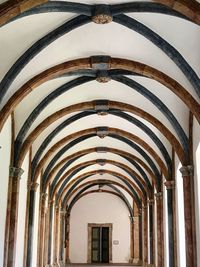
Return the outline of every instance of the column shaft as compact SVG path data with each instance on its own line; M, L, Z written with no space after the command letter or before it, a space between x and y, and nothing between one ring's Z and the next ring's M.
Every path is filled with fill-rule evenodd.
M59 206L56 206L54 214L55 214L54 219L54 239L53 254L53 260L54 266L58 266L58 236L59 220L59 216L60 210Z
M158 266L163 267L164 265L164 251L163 242L164 238L163 233L163 202L162 193L160 192L156 194L155 193L156 197L157 217L157 256ZM171 265L169 266L171 267Z
M150 264L154 264L154 207L153 203L150 203L149 206L149 240L150 252L149 254Z
M40 266L44 266L44 260L45 250L44 246L45 242L45 220L46 206L45 208L47 194L42 194L41 198L40 199L40 208L39 229L38 247L38 265Z
M52 240L53 224L53 216L54 202L52 202L50 203L49 214L49 226L48 241L48 254L47 261L48 265L50 265L52 260Z
M148 211L146 206L144 207L143 208L143 226L144 236L143 234L144 238L144 241L143 256L144 265L147 265L148 261Z
M7 267L15 267L16 246L17 229L18 215L19 193L20 181L20 177L23 172L22 169L13 167L11 171L10 175L12 179L12 187L11 198L10 213L9 232L8 254L7 265Z

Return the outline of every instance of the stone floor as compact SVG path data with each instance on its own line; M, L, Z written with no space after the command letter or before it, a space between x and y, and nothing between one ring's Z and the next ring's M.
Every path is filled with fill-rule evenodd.
M120 264L115 263L117 264L113 263L115 264L66 264L65 267L81 267L86 266L91 267L89 266L94 267L112 267L110 266L115 267L115 266L117 267L132 266L142 267L142 266L130 264L124 264L118 263Z

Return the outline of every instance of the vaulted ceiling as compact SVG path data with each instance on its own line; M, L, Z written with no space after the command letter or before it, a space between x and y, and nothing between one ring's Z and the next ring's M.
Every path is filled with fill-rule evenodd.
M200 123L200 108L199 104L200 90L200 26L200 4L196 1L133 1L125 3L121 1L94 1L90 0L59 1L6 1L1 8L0 49L1 66L0 71L0 93L1 101L0 128L11 114L15 120L14 166L21 167L28 150L32 152L32 182L38 182L42 171L41 185L44 192L50 187L51 197L60 200L66 200L75 188L90 190L89 183L98 189L99 184L112 191L119 189L121 193L132 196L139 206L153 195L154 186L159 193L163 176L167 181L173 174L172 158L176 152L182 164L189 164L189 118L191 113Z

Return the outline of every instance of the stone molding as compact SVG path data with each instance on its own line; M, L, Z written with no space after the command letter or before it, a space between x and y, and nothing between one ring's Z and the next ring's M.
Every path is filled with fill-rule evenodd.
M10 166L9 169L9 176L15 178L13 177L18 178L20 179L22 175L24 172L25 171L21 168L16 167L12 166Z
M168 180L164 182L164 186L165 185L167 190L171 189L175 189L176 183L174 180L168 181Z
M183 178L184 177L192 176L194 172L194 168L193 165L189 165L187 166L182 166L179 170L181 173Z

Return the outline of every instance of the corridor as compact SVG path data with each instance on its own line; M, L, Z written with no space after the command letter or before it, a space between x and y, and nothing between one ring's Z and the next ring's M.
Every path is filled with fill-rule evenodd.
M116 266L161 267L200 267L200 192L200 23L200 0L68 0L0 0L0 221L0 267L79 267L83 266L102 267Z

